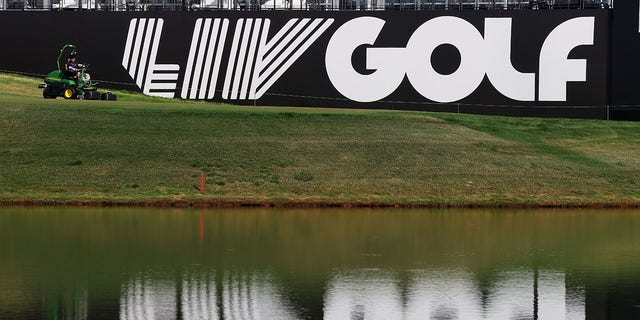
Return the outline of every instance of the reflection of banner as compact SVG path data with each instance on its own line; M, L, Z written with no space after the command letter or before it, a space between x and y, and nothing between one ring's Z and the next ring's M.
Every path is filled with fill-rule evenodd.
M120 320L155 319L277 319L281 320L298 319L295 311L279 289L277 285L269 276L254 273L228 272L216 277L216 272L185 272L178 284L182 288L179 292L173 279L167 280L156 279L149 275L137 275L122 286L120 302Z
M296 310L291 307L291 302L285 297L275 281L268 276L254 273L247 273L236 272L232 273L224 273L223 278L222 291L222 295L221 299L223 308L222 319L271 319L290 320L297 319Z
M139 275L122 286L120 302L120 320L127 320L150 319L177 319L177 302L175 294L176 292L175 284L173 281L152 279Z
M437 11L325 12L312 11L260 12L163 12L145 13L125 12L116 14L93 12L1 13L0 27L16 31L5 35L5 42L25 44L0 52L0 69L46 74L52 68L54 53L63 42L76 42L81 60L93 62L95 78L115 82L116 86L139 89L146 94L173 97L257 104L373 108L401 108L445 111L449 106L464 112L494 113L496 106L547 106L533 113L552 116L564 107L581 106L607 106L609 12L605 10L563 10L463 11ZM73 33L61 33L51 28L32 33L28 27L34 20L42 24L53 23ZM570 111L577 116L594 116L590 107ZM90 23L94 28L87 29L70 27ZM526 114L528 109L519 108L518 114Z
M397 282L396 274L391 272L384 272L377 270L363 270L359 272L354 271L337 274L327 285L324 302L324 318L328 320L349 319L402 319L403 309L400 289Z
M414 271L404 289L396 274L377 270L354 270L336 275L328 284L325 299L325 319L330 320L359 318L372 319L465 319L473 320L488 319L585 319L585 294L582 288L567 288L564 273L551 270L542 270L537 274L529 270L509 271L500 273L486 288L478 288L477 281L473 274L461 271Z
M181 303L182 319L219 319L217 288L215 278L215 273L206 273L187 272L183 274L182 282Z

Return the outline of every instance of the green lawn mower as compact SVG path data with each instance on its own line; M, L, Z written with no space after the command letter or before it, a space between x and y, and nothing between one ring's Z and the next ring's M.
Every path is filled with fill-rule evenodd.
M46 77L43 84L38 87L43 89L43 97L46 99L54 99L58 97L62 97L68 99L106 100L113 101L117 100L116 95L109 92L105 93L101 93L97 91L99 83L92 80L88 72L88 65L83 65L79 64L76 71L69 70L61 68L61 60L67 52L70 57L76 55L76 46L66 43L60 51L56 62L58 69L49 73Z

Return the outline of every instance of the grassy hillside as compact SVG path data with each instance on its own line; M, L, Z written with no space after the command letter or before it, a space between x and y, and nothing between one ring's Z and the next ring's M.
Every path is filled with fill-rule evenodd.
M549 204L640 203L640 123L583 120L512 118L415 112L243 107L143 97L139 94L119 92L119 102L44 100L36 86L40 80L0 74L0 200L24 199L155 200L160 199L270 201L374 201L416 204ZM201 195L197 189L200 172L206 173L205 191Z

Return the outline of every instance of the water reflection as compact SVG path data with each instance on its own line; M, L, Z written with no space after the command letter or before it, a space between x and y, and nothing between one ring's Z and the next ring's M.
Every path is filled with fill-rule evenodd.
M88 296L88 288L86 287L86 283L81 283L75 286L63 289L58 289L54 287L48 288L43 288L42 299L44 303L42 317L48 319L81 320L89 319L88 316L89 303Z
M427 318L438 319L483 319L482 299L480 291L474 285L473 275L467 272L452 270L453 271L442 270L440 271L415 271L411 273L407 291L407 301L405 313L407 319L423 319Z
M402 272L372 269L337 271L327 282L324 297L323 318L327 320L356 319L497 319L586 319L584 288L567 286L564 272L555 270L521 270L503 271L493 276L493 280L485 284L481 284L476 274L461 270L414 270ZM242 272L189 271L182 274L180 282L148 274L138 274L122 285L120 301L120 320L184 319L299 319L293 304L286 296L276 278L267 274ZM86 319L86 306L83 316L72 319Z
M190 271L182 274L182 280L176 284L182 288L180 290L172 279L155 279L153 274L143 275L139 274L130 279L126 284L122 286L120 302L120 320L166 320L179 318L184 319L298 319L290 304L277 287L277 282L267 275L257 273L225 272L217 279L215 271L207 272L201 272Z
M387 272L379 270L359 270L342 272L338 273L329 281L324 301L324 319L402 319L403 307L401 293L397 281L397 276L392 272Z
M268 275L256 273L234 273L228 272L223 275L222 298L223 311L222 316L223 319L297 319L291 305L286 299L284 295L279 289L276 282Z
M347 211L265 210L191 211L187 210L19 209L0 209L0 319L391 319L640 319L640 211L499 211L351 210Z
M138 275L123 285L122 294L120 301L120 320L150 320L154 319L163 320L177 319L176 304L176 290L175 283L170 280L161 280L142 275Z
M461 271L432 271L420 270L408 272L408 280L404 281L400 274L379 270L353 270L336 274L329 283L325 299L325 311L324 318L329 320L340 319L473 319L585 319L584 291L578 288L566 288L564 272L552 270L541 270L537 272L521 270L497 273L495 282L489 283L489 290L485 292L478 287L476 277L472 273Z
M181 298L181 306L182 314L184 319L219 319L218 302L218 295L215 277L215 272L205 272L201 273L191 272L186 272L183 276Z

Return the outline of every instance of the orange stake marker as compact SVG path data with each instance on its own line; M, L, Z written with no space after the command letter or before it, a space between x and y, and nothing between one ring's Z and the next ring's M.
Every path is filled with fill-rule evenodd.
M203 192L204 184L204 173L201 173L200 178L200 186L199 188L201 194Z

